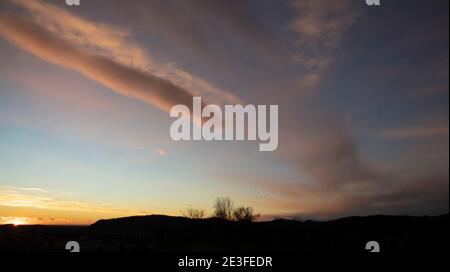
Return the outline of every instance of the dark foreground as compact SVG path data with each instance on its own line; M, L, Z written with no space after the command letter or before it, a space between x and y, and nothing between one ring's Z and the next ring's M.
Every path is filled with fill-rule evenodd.
M433 217L382 216L352 217L326 222L302 222L283 220L253 223L228 222L220 219L195 220L177 217L157 216L142 216L105 220L101 220L90 226L20 226L6 225L0 226L0 251L64 252L67 241L78 241L82 252L128 251L133 252L266 252L284 251L309 252L365 252L365 246L368 241L378 241L382 252L390 253L421 252L441 252L448 249L448 215Z

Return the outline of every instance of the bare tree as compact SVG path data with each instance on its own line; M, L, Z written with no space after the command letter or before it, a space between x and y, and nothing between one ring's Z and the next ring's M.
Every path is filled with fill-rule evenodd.
M253 208L249 207L237 207L233 212L234 219L237 221L253 221L255 220L260 216L255 214Z
M189 209L188 208L184 214L183 212L183 216L188 218L195 219L201 219L205 218L205 211L203 210L201 210L190 208Z
M233 209L234 205L232 200L229 198L217 198L216 201L214 208L215 208L215 212L214 215L219 218L222 218L228 220L233 220Z

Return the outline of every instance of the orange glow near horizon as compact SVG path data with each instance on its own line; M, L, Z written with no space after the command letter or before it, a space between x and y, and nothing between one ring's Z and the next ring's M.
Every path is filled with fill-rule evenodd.
M22 225L89 225L96 221L86 220L73 220L75 221L68 220L64 220L60 219L56 220L51 220L38 218L26 217L16 217L12 216L14 217L1 218L0 216L0 225L6 224L7 225L21 226Z
M13 224L15 226L23 225L25 224L25 220L21 218L17 217L18 218L12 218L7 221L7 224Z

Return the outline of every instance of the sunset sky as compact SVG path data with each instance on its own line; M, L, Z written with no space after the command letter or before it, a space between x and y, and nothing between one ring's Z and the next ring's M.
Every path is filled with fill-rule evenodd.
M216 197L229 196L238 205L250 205L265 219L298 216L310 219L330 219L344 216L378 214L434 215L449 212L449 4L447 0L381 0L381 6L367 6L364 0L259 0L237 1L213 0L157 0L143 1L81 0L81 6L67 6L64 0L0 0L0 223L37 224L90 224L102 218L147 214L181 215L188 207L202 209L211 214ZM275 152L260 152L256 141L172 141L169 134L170 124L169 109L173 104L190 103L192 95L199 95L208 102L221 105L230 104L279 105L279 146Z

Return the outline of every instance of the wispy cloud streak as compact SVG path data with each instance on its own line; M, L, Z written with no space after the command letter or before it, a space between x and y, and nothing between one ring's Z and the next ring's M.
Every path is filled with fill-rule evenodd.
M449 128L448 124L444 125L427 126L421 127L411 127L397 128L385 130L382 131L381 134L383 137L391 139L413 139L427 137L448 136L449 132Z
M81 201L66 199L61 199L56 196L61 195L67 195L67 193L55 192L46 189L38 188L29 188L5 186L0 186L0 205L3 206L14 207L18 208L23 207L40 209L55 210L93 213L116 214L125 215L138 214L142 214L142 211L130 209L124 209L110 204L91 202Z
M147 102L165 111L169 111L172 106L176 104L190 104L192 95L183 89L166 80L116 62L110 59L100 56L91 54L83 50L77 48L65 41L53 35L44 29L28 21L16 16L1 15L0 20L0 33L10 41L27 51L49 62L56 64L78 71L87 77L100 83L106 86L120 94Z
M142 47L137 43L131 40L131 34L125 30L107 25L95 23L74 15L58 7L36 1L11 0L11 2L25 8L32 14L32 21L26 20L21 17L2 14L0 20L0 34L20 47L45 60L77 71L123 95L142 100L166 111L175 104L191 104L190 100L193 95L201 95L211 102L222 104L230 102L240 102L239 98L229 92L220 89L205 80L194 76L188 72L178 68L173 64L162 65L155 63Z

